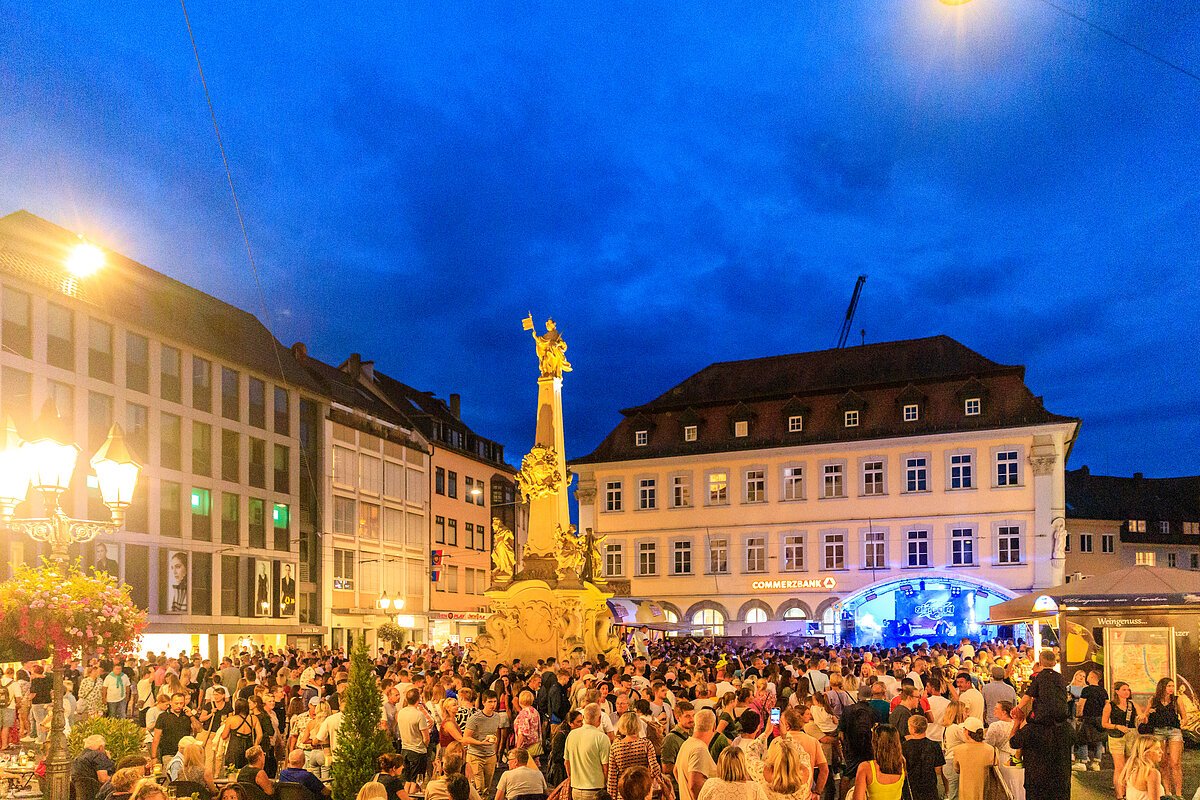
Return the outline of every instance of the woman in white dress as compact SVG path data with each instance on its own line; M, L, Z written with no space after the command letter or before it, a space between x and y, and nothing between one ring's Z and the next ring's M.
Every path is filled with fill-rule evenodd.
M1122 780L1125 787L1125 800L1161 800L1163 793L1161 774L1158 767L1163 757L1163 747L1160 739L1152 735L1137 735L1132 743L1130 756L1125 765Z
M716 775L705 781L696 800L767 800L763 785L753 780L748 770L744 753L740 747L730 746L721 753L717 761Z

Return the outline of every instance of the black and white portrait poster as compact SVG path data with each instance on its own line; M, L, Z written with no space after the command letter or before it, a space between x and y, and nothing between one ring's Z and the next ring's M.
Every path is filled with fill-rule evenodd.
M92 544L92 565L96 571L105 573L120 579L120 543L95 539Z
M253 615L257 617L272 616L272 591L271 562L261 559L254 560L255 567L254 578L254 594Z
M166 613L175 614L188 614L190 609L190 554L185 551L168 551L167 564L167 594Z
M278 591L281 616L288 617L296 614L296 583L294 573L294 565L290 563L282 563Z

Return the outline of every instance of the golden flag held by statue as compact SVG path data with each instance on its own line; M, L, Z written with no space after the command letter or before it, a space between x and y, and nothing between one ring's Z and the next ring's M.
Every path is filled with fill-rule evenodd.
M532 313L529 313L526 318L522 319L522 324L523 330L530 331L534 331L534 322L532 317Z

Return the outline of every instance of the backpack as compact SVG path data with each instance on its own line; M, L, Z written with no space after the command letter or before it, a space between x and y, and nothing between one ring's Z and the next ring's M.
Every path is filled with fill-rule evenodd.
M12 697L9 688L11 681L8 683L0 683L0 708L6 708L12 705Z

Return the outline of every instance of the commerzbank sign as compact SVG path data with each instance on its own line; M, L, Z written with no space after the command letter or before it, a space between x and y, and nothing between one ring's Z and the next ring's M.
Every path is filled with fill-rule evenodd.
M831 591L836 588L837 582L832 576L822 578L779 580L760 580L752 581L751 586L752 590L820 590Z

